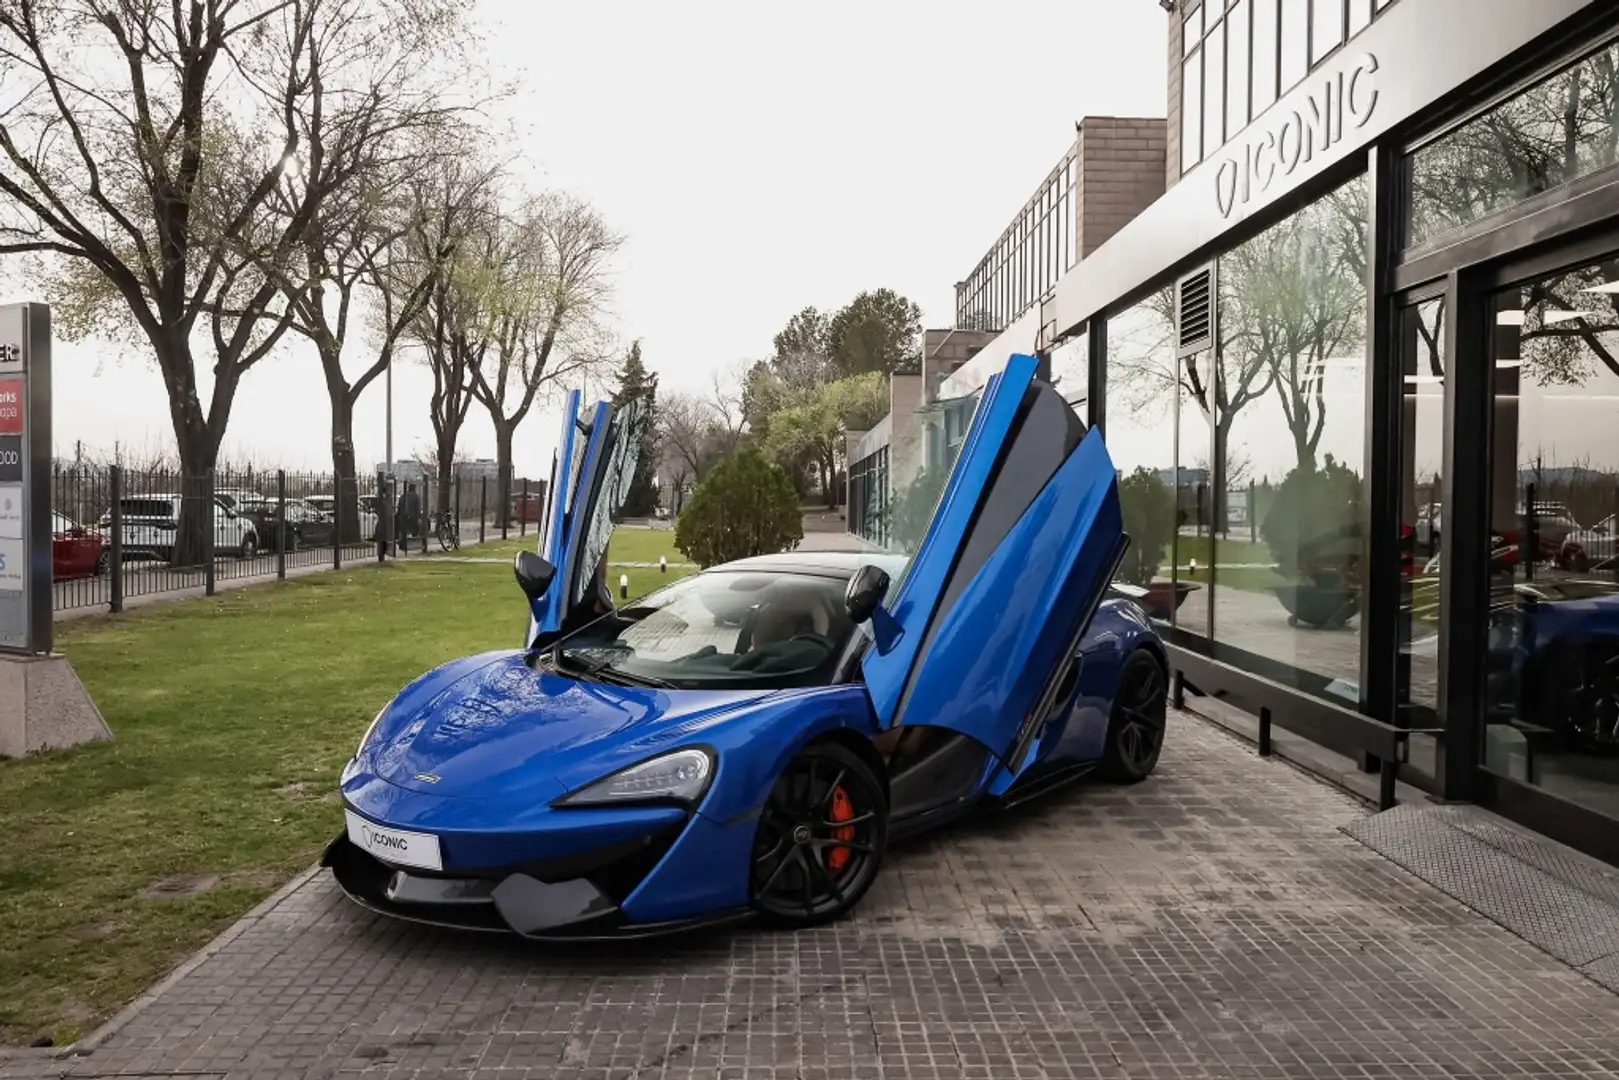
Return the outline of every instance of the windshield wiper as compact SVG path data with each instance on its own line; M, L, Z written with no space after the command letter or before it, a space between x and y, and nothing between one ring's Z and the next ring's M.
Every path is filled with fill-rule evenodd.
M568 659L566 666L573 669L577 676L586 679L601 677L608 681L628 685L640 685L661 688L674 688L674 684L662 679L612 668L615 657L609 656L592 662L578 662ZM559 657L567 655L558 651Z

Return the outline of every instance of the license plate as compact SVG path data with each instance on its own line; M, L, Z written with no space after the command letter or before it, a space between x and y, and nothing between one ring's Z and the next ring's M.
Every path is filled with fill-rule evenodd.
M345 811L348 837L353 844L384 862L401 866L438 871L444 869L437 835L400 830L377 825L350 811Z

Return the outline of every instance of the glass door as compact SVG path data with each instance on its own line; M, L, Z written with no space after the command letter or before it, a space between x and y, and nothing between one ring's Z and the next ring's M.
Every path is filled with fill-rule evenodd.
M1619 563L1614 554L1619 509L1619 256L1546 273L1502 289L1490 297L1489 386L1488 442L1478 456L1488 475L1488 521L1476 523L1472 543L1488 547L1480 589L1488 589L1488 630L1479 661L1484 672L1481 763L1493 775L1530 786L1605 815L1619 818Z
M1414 300L1400 309L1396 324L1399 336L1397 354L1402 390L1397 426L1399 450L1397 461L1399 512L1397 516L1399 558L1395 566L1378 567L1375 572L1398 575L1399 614L1395 638L1398 647L1394 702L1409 728L1438 728L1443 580L1440 543L1444 526L1442 476L1445 443L1446 353L1446 313L1444 295ZM1431 737L1412 738L1410 767L1436 776L1436 748Z

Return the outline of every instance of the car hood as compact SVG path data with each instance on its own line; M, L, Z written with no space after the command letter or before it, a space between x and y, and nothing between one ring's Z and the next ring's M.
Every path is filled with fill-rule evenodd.
M705 721L771 695L769 690L715 691L626 687L575 680L538 667L530 654L519 651L470 658L447 665L405 690L388 708L361 757L372 773L393 785L447 797L497 798L519 791L547 798L638 761L659 733L681 734L699 728Z

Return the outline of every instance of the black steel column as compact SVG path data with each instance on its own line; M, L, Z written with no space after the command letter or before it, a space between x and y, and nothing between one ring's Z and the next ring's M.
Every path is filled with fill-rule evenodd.
M1361 712L1382 722L1402 723L1404 712L1397 708L1401 594L1400 541L1402 478L1400 474L1404 384L1403 367L1395 344L1399 321L1390 292L1391 269L1398 247L1400 156L1388 149L1373 147L1368 159L1369 211L1366 258L1367 295L1363 481L1364 531L1361 541L1363 596L1361 611Z
M122 502L124 494L124 476L122 466L115 464L109 468L110 488L110 515L111 543L109 559L110 589L110 610L114 613L122 612L124 605L124 592L125 586L123 564L124 551L123 540L123 519Z
M1106 319L1099 315L1090 319L1088 326L1088 384L1089 420L1090 426L1105 431L1106 379L1106 342L1107 332Z
M1491 444L1490 400L1494 373L1490 347L1488 308L1468 277L1460 271L1449 274L1445 291L1446 327L1445 439L1443 460L1440 562L1442 568L1439 649L1440 674L1439 711L1445 734L1439 752L1438 779L1443 798L1466 801L1474 796L1481 746L1480 732L1484 700L1484 664L1489 598L1489 516L1490 474L1488 450Z

